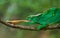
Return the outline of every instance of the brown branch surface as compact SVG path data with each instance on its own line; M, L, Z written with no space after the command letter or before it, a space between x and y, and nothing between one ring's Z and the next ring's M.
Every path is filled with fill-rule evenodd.
M8 23L1 20L0 19L0 23L4 24L5 25L10 27L15 28L26 30L29 30L38 31L36 28L36 27L24 26L19 26L11 24ZM48 26L48 27L41 30L51 30L56 29L60 29L60 26Z
M36 31L38 30L34 27L26 26L19 26L8 23L1 20L0 19L0 23L4 24L5 25L10 27L15 28L26 30L36 30Z

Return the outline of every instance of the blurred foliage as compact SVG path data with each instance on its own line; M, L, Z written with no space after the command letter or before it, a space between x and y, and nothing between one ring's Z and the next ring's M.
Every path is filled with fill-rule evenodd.
M0 18L5 21L9 20L18 19L27 19L25 18L29 15L41 13L46 10L52 7L56 7L60 8L60 0L0 0ZM1 24L0 25L0 38L34 38L36 37L41 33L37 31L32 31L24 30L16 29L5 26ZM60 37L60 35L59 37L60 31L59 30L54 30L52 31L51 32L51 37L56 38L54 37L59 38ZM58 31L58 34L57 32Z

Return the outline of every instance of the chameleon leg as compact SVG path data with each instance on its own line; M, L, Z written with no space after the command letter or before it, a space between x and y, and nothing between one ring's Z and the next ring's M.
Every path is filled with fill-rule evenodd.
M39 25L37 28L37 30L41 30L43 28L47 27L47 25Z

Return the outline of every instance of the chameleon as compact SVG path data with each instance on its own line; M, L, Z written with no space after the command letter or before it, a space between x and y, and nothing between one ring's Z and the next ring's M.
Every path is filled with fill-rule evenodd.
M49 8L49 9L41 13L35 15L31 15L26 18L26 20L29 20L25 22L28 22L26 23L35 24L40 24L37 26L37 30L40 30L47 27L48 26L52 24L55 24L60 23L60 8Z

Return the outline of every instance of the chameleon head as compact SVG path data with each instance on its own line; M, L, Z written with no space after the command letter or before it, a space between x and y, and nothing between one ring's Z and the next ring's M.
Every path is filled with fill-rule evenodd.
M35 15L31 15L27 17L27 19L30 23L35 24L36 24L37 20L37 16Z

